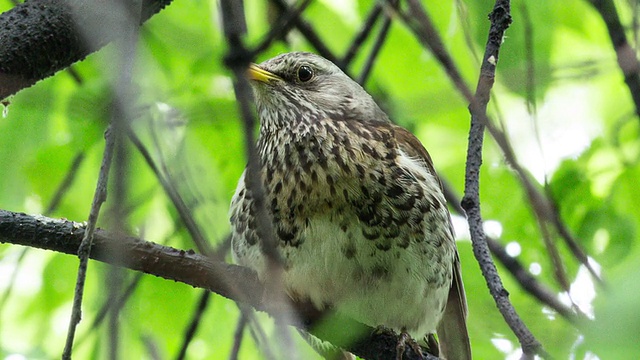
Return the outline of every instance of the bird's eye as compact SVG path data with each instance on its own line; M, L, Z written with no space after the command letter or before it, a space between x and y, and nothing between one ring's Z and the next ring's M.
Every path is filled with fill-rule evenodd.
M303 66L300 66L297 73L298 79L302 82L306 82L312 79L312 78L314 74L313 69L309 66L305 65L301 65Z

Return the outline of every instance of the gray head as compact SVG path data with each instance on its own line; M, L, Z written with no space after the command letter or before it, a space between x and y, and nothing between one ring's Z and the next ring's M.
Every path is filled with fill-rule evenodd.
M325 118L340 120L371 122L390 121L366 91L331 62L315 54L303 52L293 52L280 55L257 65L252 63L248 73L253 89L263 129L267 131L275 131L282 127L290 127L297 122Z

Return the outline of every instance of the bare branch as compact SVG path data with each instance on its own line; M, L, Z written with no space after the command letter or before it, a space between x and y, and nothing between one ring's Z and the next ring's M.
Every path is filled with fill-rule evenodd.
M62 356L63 359L71 359L72 348L75 335L76 328L81 318L81 306L88 263L92 245L94 240L94 233L98 217L102 203L106 200L108 177L115 146L115 137L108 128L105 134L106 139L106 143L95 192L87 223L87 229L78 248L77 253L80 259L74 296L72 309L66 341Z
M261 294L262 287L253 271L246 268L217 261L191 251L180 250L127 236L116 237L107 231L96 229L90 258L95 260L161 277L170 280L182 282L192 286L209 290L228 298L247 303L262 311ZM87 228L86 224L0 210L0 242L15 244L55 251L72 255L76 255ZM110 256L116 241L120 241L125 250L121 257Z
M285 12L280 17L277 23L273 26L271 28L269 32L265 37L252 51L251 57L256 56L267 49L271 44L275 40L282 37L283 35L287 34L291 27L293 26L296 19L300 19L301 14L307 7L312 0L302 0L300 4L295 8L287 8Z
M262 298L263 287L253 270L240 266L218 261L191 251L180 250L128 236L115 236L107 231L96 229L90 257L95 260L194 286L208 290L235 301L249 305L259 311L267 310ZM397 334L377 330L336 314L320 312L308 303L292 303L295 316L299 321L291 324L365 359L384 359L395 358L397 345L399 338ZM72 255L76 254L86 230L86 224L0 210L0 243L9 243L55 251ZM407 345L403 358L408 360L421 358L411 347ZM115 247L122 250L119 257L110 256ZM424 359L433 360L437 358L423 352Z
M348 68L352 61L355 57L360 48L371 32L381 13L382 13L382 9L380 3L376 2L373 6L367 18L362 25L360 31L354 37L351 44L341 62L337 63L340 67L344 69Z
M83 59L89 54L98 50L116 38L120 32L113 30L121 28L126 21L116 9L117 1L82 0L76 1L54 0L34 0L27 1L0 15L0 27L2 42L0 42L0 100L5 98L69 66L73 63ZM172 0L142 0L141 22L145 21L169 4Z
M340 62L336 55L325 44L309 23L300 17L298 16L293 18L296 27L300 32L315 49L320 55L333 62L338 65ZM270 0L278 9L284 13L291 11L289 6L285 0Z
M194 338L197 329L199 325L205 310L210 302L210 297L211 293L208 291L203 291L192 315L192 318L185 332L183 340L178 354L176 357L177 360L181 360L186 359L186 353L189 345Z
M627 40L623 25L621 23L613 0L589 0L601 16L607 27L618 60L618 64L624 75L625 81L629 90L635 106L636 115L640 118L640 65L633 49Z
M489 123L486 113L486 109L490 96L490 91L493 85L500 46L505 32L511 22L510 9L510 0L497 0L493 9L489 16L491 25L475 96L474 101L470 104L471 122L465 180L465 193L461 204L467 213L470 232L473 240L473 249L492 296L505 320L519 340L525 357L532 358L534 354L545 354L541 345L533 335L518 315L508 298L508 293L504 287L490 256L482 224L479 195L479 180L480 166L482 162L482 148L485 124Z
M391 19L387 14L384 17L383 23L374 44L372 48L365 64L357 80L358 84L364 84L370 73L372 69L374 63L387 37L388 32L391 24Z

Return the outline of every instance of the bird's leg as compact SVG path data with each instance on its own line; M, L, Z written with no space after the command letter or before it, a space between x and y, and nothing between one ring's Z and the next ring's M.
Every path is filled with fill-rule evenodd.
M441 356L440 355L439 343L434 334L428 334L424 340L425 340L428 352L433 355L437 357Z
M405 329L403 329L400 334L400 338L396 346L396 360L402 360L405 349L407 344L413 349L415 353L419 354L421 359L423 358L422 354L422 350L419 344L407 333Z

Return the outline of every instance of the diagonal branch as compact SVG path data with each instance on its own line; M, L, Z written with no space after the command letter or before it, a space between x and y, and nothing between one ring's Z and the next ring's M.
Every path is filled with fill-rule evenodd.
M82 240L77 249L77 254L80 260L78 270L76 284L74 292L72 311L68 327L67 336L62 356L63 359L71 359L72 349L74 339L77 326L81 319L81 307L85 284L89 258L94 240L96 226L101 207L106 200L108 179L116 144L116 137L109 126L105 134L106 143L97 183L87 222L87 230L83 235Z
M307 7L312 0L301 0L300 4L295 8L288 8L280 17L277 23L272 26L268 34L266 34L263 40L252 50L253 56L256 56L265 51L271 45L273 41L282 37L288 33L293 25L296 19L300 19L301 14Z
M611 41L617 56L618 64L624 75L625 82L629 90L635 106L636 115L640 116L640 66L634 50L628 41L613 0L588 0L600 14L607 27Z
M46 78L95 52L116 38L120 32L113 30L121 28L128 20L120 16L121 12L117 10L117 1L113 0L29 0L0 15L0 89L0 100L5 98ZM168 5L172 0L142 0L141 22L145 21Z
M306 21L300 16L295 16L293 19L295 26L320 55L337 64L340 62L336 55L325 44L321 38L311 25L310 23ZM283 13L291 12L291 6L284 0L271 0L272 3Z
M519 260L509 255L503 245L496 239L486 236L485 239L492 254L512 275L515 278L522 288L545 305L550 307L568 321L577 326L582 321L587 319L583 313L575 311L558 300L555 293L550 289L540 282L526 270ZM443 180L443 185L447 202L458 215L465 216L464 210L460 204L461 200L448 182Z

